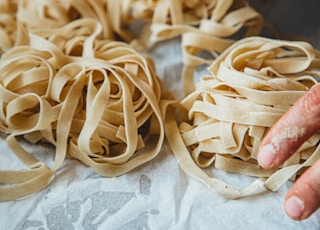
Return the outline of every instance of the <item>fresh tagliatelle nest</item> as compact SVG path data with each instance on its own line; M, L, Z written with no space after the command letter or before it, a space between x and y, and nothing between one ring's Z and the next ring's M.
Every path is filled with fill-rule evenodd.
M139 54L125 43L98 39L102 29L101 25L94 19L79 19L65 26L54 29L39 29L23 35L26 40L25 45L15 46L3 54L0 60L0 102L1 106L0 121L0 131L7 134L7 144L15 155L27 166L27 170L7 171L0 171L0 200L10 200L26 196L39 191L49 184L67 155L80 160L101 175L106 176L115 176L123 174L152 159L159 153L164 139L164 127L160 107L163 93L160 82L155 72L154 63L148 58ZM16 139L21 136L32 142L44 141L55 145L55 153L54 164L52 168L39 161L30 153L23 149Z
M172 108L167 111L167 117L166 127L170 127L167 136L174 153L179 163L186 173L198 179L214 191L226 197L234 199L260 193L267 189L275 191L284 183L290 179L294 179L304 168L309 166L319 158L320 150L318 146L320 134L316 133L306 142L277 170L266 170L259 167L257 161L258 148L264 136L280 117L308 90L317 83L320 76L320 54L309 43L275 40L259 37L250 37L239 41L223 52L213 63L209 68L211 75L203 77L197 85L196 90L184 98L179 105L184 108L187 118L177 126L172 114L175 110ZM212 167L234 173L247 175L259 178L240 191L220 180L209 176L203 169Z
M184 90L187 94L194 90L194 76L196 68L203 64L211 64L213 59L226 48L236 41L236 38L259 35L263 25L263 16L249 5L246 0L178 0L135 0L131 1L123 0L116 1L112 0L49 0L45 1L31 0L0 0L0 48L6 50L22 42L19 35L21 31L21 24L28 30L41 29L45 28L50 29L61 27L77 19L84 18L90 18L99 22L102 27L101 37L114 40L118 37L127 42L137 50L144 50L150 48L157 42L181 36L181 47L183 54L182 80ZM211 59L202 57L203 53L210 55Z

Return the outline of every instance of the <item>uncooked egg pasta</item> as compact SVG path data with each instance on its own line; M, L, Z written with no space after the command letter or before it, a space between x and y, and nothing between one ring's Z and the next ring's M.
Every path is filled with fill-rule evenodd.
M319 142L320 134L316 133L298 149L298 151L277 170L266 170L259 167L257 161L258 148L264 136L275 123L305 92L318 83L320 62L319 53L309 43L275 40L259 37L250 37L239 41L228 48L215 60L209 68L211 74L204 76L197 86L196 90L184 98L177 107L182 106L187 118L177 126L171 115L167 112L168 123L165 125L171 129L167 134L169 142L178 161L185 172L200 180L212 190L233 199L260 193L266 189L275 191L284 183L290 179L294 179L300 170L314 163L320 156ZM247 175L259 178L242 190L237 189L216 178L210 176L204 170L211 167L234 173ZM293 133L297 131L293 128L287 131ZM169 111L174 109L169 107Z
M108 40L101 40L97 39L103 29L95 19L81 19L65 26L53 30L41 29L36 30L28 35L29 45L19 46L14 47L3 54L0 61L0 74L1 132L8 134L7 143L12 151L28 168L28 170L0 171L0 181L5 184L0 187L0 200L11 200L26 196L39 191L49 184L67 155L80 160L103 176L117 176L127 172L155 157L160 151L164 137L164 128L159 104L162 99L162 91L161 84L155 72L154 65L151 60L139 54L125 43ZM23 149L17 140L18 136L23 136L28 140L32 142L44 141L52 144L56 147L53 167L49 167L44 163L39 161L30 153Z
M0 171L0 200L11 200L27 196L42 190L49 184L67 156L78 159L103 176L115 176L123 174L152 159L159 153L164 139L164 126L170 131L166 135L179 164L189 174L203 182L212 190L232 199L259 193L266 189L277 190L280 185L299 174L303 168L311 165L319 156L318 144L319 134L312 136L279 170L264 170L258 166L256 158L259 144L272 125L309 89L316 84L319 77L320 53L307 43L275 40L253 37L236 41L244 37L258 35L264 23L261 15L244 0L160 0L117 0L0 0L0 131L7 135L6 143L11 150L26 167L26 169ZM138 52L150 48L157 42L174 38L180 36L183 62L182 82L186 97L181 102L173 101L171 96L164 92L155 71L156 63ZM203 170L212 166L226 171L260 178L241 191L216 178L208 176ZM40 161L23 147L17 139L21 136L33 143L48 142L55 146L54 159L51 165ZM209 65L210 74L203 77L195 88L194 74L199 65ZM175 117L176 107L180 107L181 116L186 118L178 125ZM212 58L202 56L210 53Z
M61 0L55 1L19 0L15 1L1 0L2 6L0 10L0 31L1 37L0 46L4 51L15 45L21 44L21 40L16 38L17 33L21 31L19 27L22 23L30 31L37 29L49 29L61 27L77 19L86 18L94 19L100 23L102 27L101 37L105 39L115 39L119 37L123 40L130 43L136 50L142 50L149 49L157 42L181 36L181 48L183 55L182 83L186 95L194 90L194 77L196 69L201 65L210 65L215 58L226 48L240 38L259 34L263 25L263 18L256 10L249 6L247 0L195 0L191 1L187 0L176 1L170 0L141 0L129 1L123 0L119 1L109 0ZM143 28L138 31L130 29L137 23L141 23L134 28ZM200 56L204 53L209 53L213 58Z

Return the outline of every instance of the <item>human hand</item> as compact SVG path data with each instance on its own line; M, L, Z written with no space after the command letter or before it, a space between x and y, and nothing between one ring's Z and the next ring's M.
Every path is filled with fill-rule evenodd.
M320 129L320 83L312 88L303 96L295 104L272 128L261 143L258 155L258 163L264 168L268 169L277 168L287 159L311 136ZM288 216L295 220L302 220L307 218L320 207L320 159L318 159L307 171L302 174L290 189L286 195L284 209Z

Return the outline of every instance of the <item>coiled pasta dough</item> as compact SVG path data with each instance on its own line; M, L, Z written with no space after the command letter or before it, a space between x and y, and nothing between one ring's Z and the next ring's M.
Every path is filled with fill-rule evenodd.
M64 160L67 154L83 162L94 169L99 174L105 176L116 176L125 173L155 157L160 151L164 137L164 128L159 104L163 97L161 84L156 75L153 62L148 58L139 54L125 43L108 40L101 40L97 39L103 28L95 19L83 19L52 30L39 29L28 35L28 45L14 47L3 54L0 60L0 102L1 106L0 121L0 131L8 134L7 143L15 155L30 169L18 171L0 171L0 181L5 184L0 186L0 200L11 200L29 195L42 189L49 184ZM56 146L54 164L51 168L38 160L30 153L23 149L17 140L17 136L23 136L31 142L46 141Z
M167 137L179 162L186 172L201 180L213 190L229 198L236 198L259 193L266 188L274 190L305 167L311 164L318 156L317 146L319 134L314 135L279 171L263 170L257 166L256 157L259 144L264 135L275 122L304 92L318 82L314 79L319 77L319 53L306 43L299 43L266 39L258 37L249 38L232 45L239 38L258 35L263 25L263 18L255 9L251 8L246 0L183 0L179 1L169 0L120 0L51 0L47 1L31 0L0 0L0 96L0 131L7 134L7 145L30 170L0 171L0 181L6 185L0 187L0 200L9 200L26 196L39 191L49 184L64 160L67 154L85 163L104 176L120 175L148 161L157 155L160 150L164 137L163 115L166 114ZM181 36L183 63L182 79L186 97L181 103L168 100L156 75L154 63L148 58L134 51L149 48L157 42ZM217 179L208 177L200 168L206 168L214 164L215 168L262 178L240 191ZM47 141L56 147L54 164L51 168L38 160L20 146L17 140L18 135L32 142ZM194 82L194 72L201 64L210 65L211 76L205 76L195 89ZM189 117L177 127L174 117L174 102L183 107ZM142 20L143 28L140 32L130 31L130 26ZM212 60L201 57L203 51L213 56ZM110 41L117 39L125 40L130 46L121 42Z
M170 130L167 134L169 142L178 161L185 172L200 180L212 190L229 198L236 198L256 194L268 189L275 191L290 178L294 179L297 173L305 167L309 166L318 159L320 155L319 142L320 134L316 133L304 144L300 147L296 153L277 170L266 170L259 167L257 163L257 156L258 148L264 136L272 126L294 103L304 93L318 82L319 77L320 57L319 53L309 43L277 40L258 37L251 37L239 41L230 47L217 58L209 68L211 75L204 76L197 86L196 90L184 98L180 104L184 109L187 117L178 127L170 114L174 109L169 107L167 114L168 118L166 125ZM218 179L211 177L201 169L212 166L216 168L235 173L248 175L260 178L240 191ZM290 132L294 132L294 126Z
M143 36L131 42L137 47L137 43L145 47L150 47L156 42L176 37L181 35L181 47L183 55L183 59L182 82L184 91L186 95L190 93L194 90L194 75L197 68L203 64L210 65L215 58L224 50L238 39L243 37L259 35L263 25L263 17L254 9L250 7L247 1L243 0L215 0L203 1L199 0L191 1L180 1L165 0L161 1L136 1L132 6L133 15L137 18L142 18L147 21L151 20L150 26L146 28L144 32L147 36ZM203 53L208 53L212 56L211 60L200 55Z
M263 17L244 0L195 0L191 1L187 0L147 0L121 0L117 1L111 0L50 0L46 1L32 0L19 0L13 1L1 0L4 13L0 18L0 33L3 38L0 42L0 46L4 51L15 45L20 45L25 39L19 39L22 25L29 31L40 29L49 29L61 27L77 19L88 18L97 20L103 28L100 36L105 39L113 39L120 38L129 43L137 50L143 50L151 48L157 42L180 36L182 37L181 47L183 55L182 83L186 95L194 90L194 77L195 71L201 64L208 65L225 49L240 38L248 36L258 35L263 25ZM134 24L141 22L142 27L141 31L130 30ZM202 58L201 53L209 53L213 59Z

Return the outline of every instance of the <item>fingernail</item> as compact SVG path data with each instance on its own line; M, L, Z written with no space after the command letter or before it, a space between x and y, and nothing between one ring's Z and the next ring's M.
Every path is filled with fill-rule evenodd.
M285 210L288 216L289 216L294 219L298 219L303 213L304 209L304 204L302 200L295 196L292 196L286 201L285 206Z
M268 168L272 167L274 159L275 159L276 155L276 154L275 150L271 144L268 144L266 145L260 149L258 156L258 161L260 166L261 165L262 167L266 167Z

